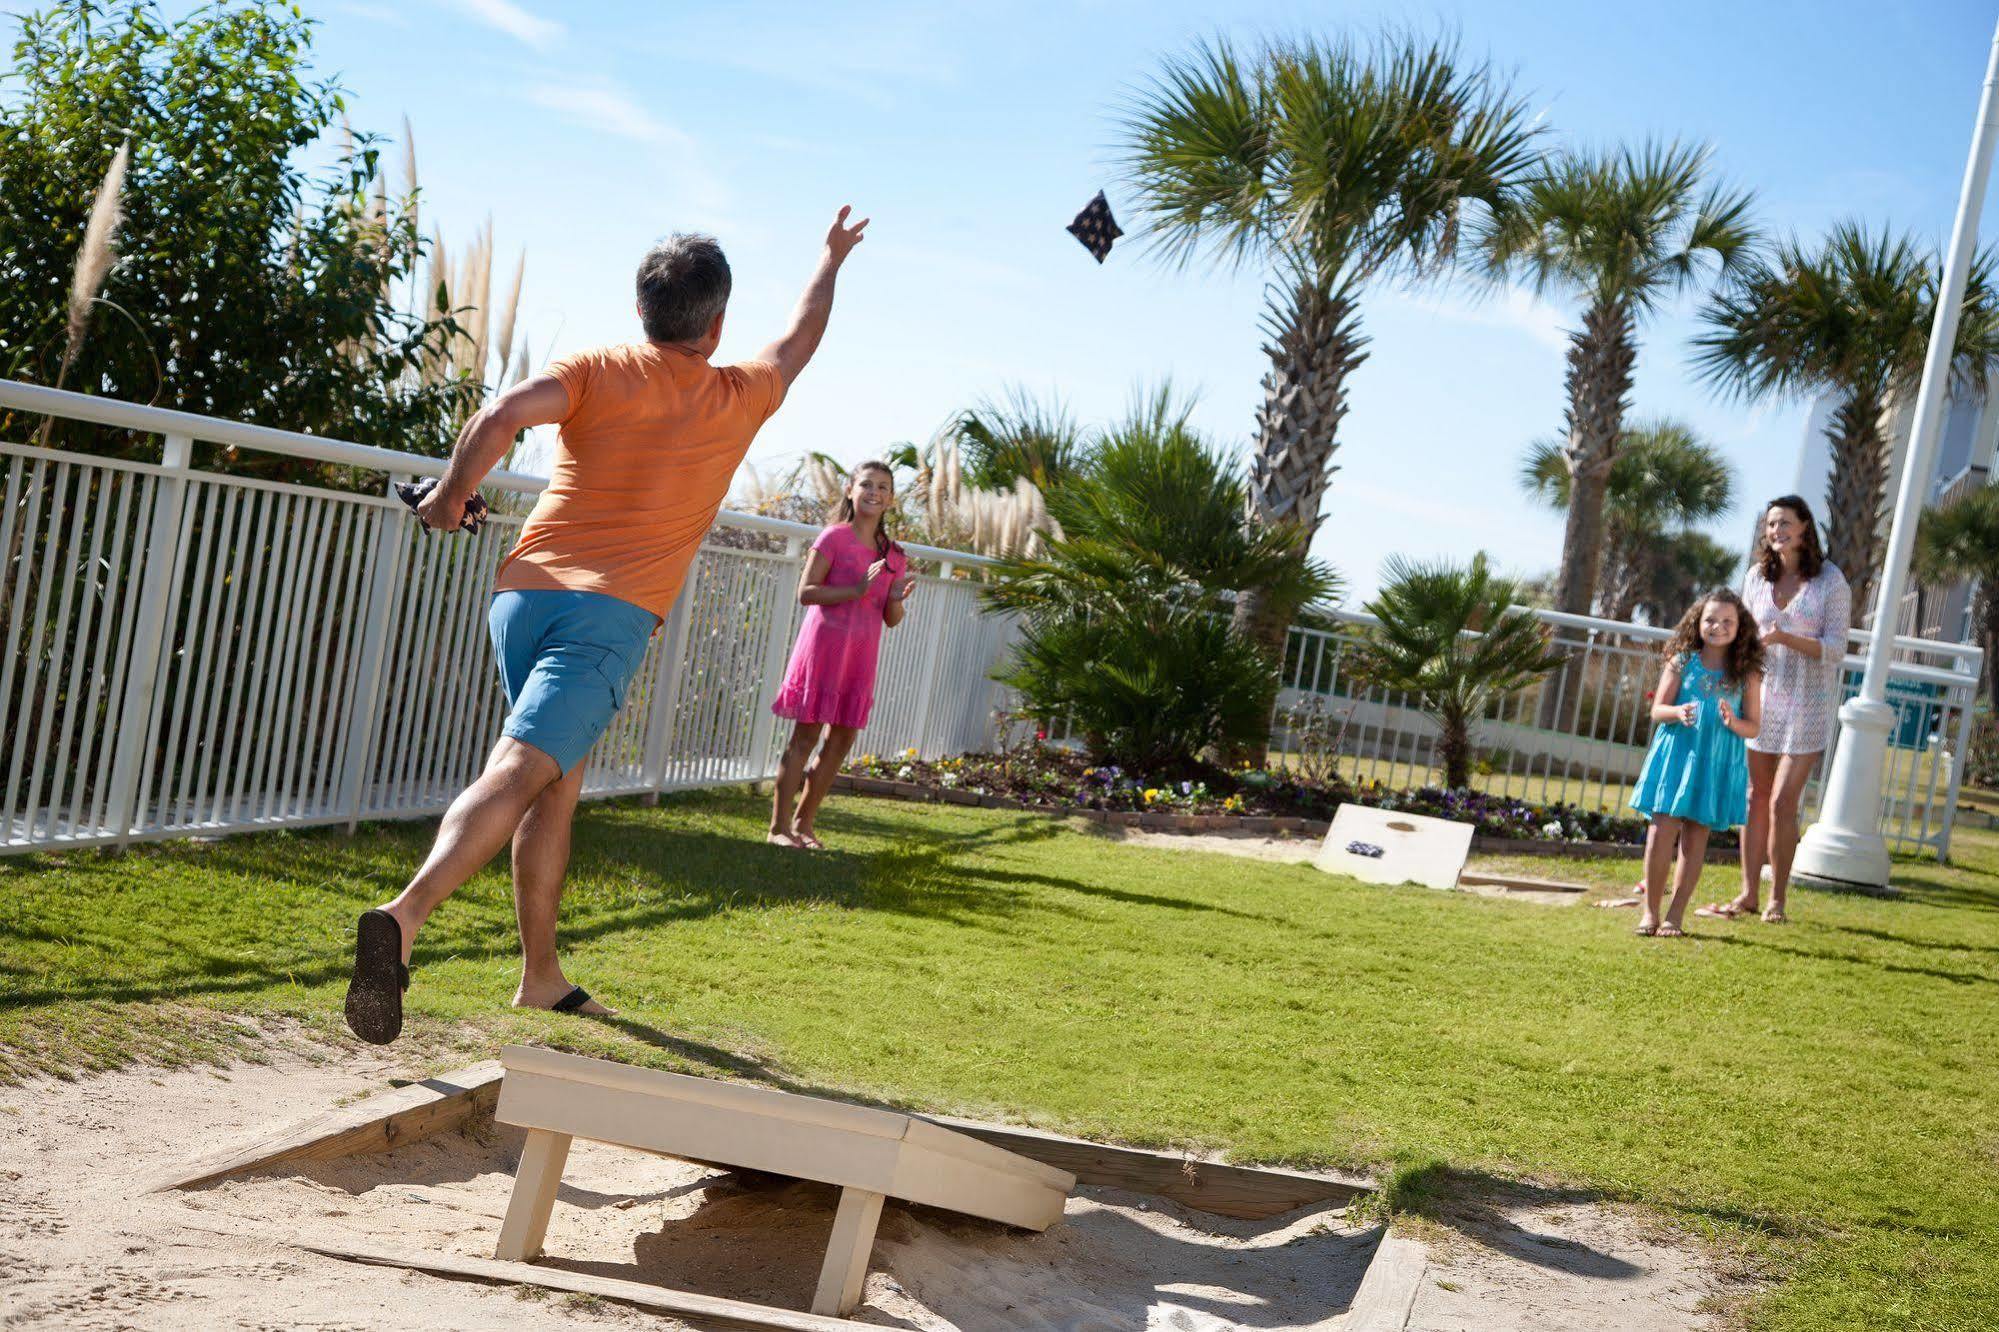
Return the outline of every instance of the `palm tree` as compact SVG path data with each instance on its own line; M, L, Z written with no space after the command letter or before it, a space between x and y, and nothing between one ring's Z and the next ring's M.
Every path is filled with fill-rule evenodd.
M1709 266L1725 272L1743 261L1754 241L1749 195L1706 183L1708 149L1675 143L1601 153L1564 153L1524 191L1518 204L1495 212L1481 238L1492 276L1524 281L1537 293L1559 292L1583 298L1580 327L1571 332L1568 356L1566 434L1560 450L1572 487L1554 608L1587 615L1598 581L1605 535L1605 496L1624 426L1637 352L1637 331L1642 318L1696 281Z
M1917 531L1914 565L1922 582L1943 587L1963 579L1975 580L1976 589L1973 618L1984 654L1984 681L1991 704L1999 709L1999 487L1984 485L1947 504L1926 509Z
M1655 545L1638 581L1634 610L1655 626L1671 626L1704 591L1734 583L1743 563L1742 551L1725 546L1700 531L1686 530L1666 535Z
M1384 567L1385 587L1366 608L1380 622L1362 644L1360 659L1364 677L1385 687L1420 695L1420 705L1440 728L1439 751L1448 787L1459 790L1469 784L1472 753L1471 726L1497 701L1530 684L1565 660L1549 643L1547 630L1533 613L1513 607L1519 593L1513 581L1494 574L1483 552L1464 567L1447 561L1425 563L1392 556Z
M1018 386L999 399L987 399L961 414L952 428L964 461L965 480L977 487L996 490L1012 487L1020 477L1028 480L1045 495L1064 484L1086 466L1095 443L1090 433L1079 426L1065 405L1058 400L1045 403Z
M1266 731L1276 687L1276 663L1228 620L1226 597L1234 589L1258 587L1289 613L1310 600L1333 596L1339 584L1330 568L1305 556L1301 529L1246 527L1244 485L1239 468L1190 426L1188 409L1163 388L1139 401L1125 420L1106 431L1086 470L1047 496L1062 533L1040 557L1004 560L981 592L988 605L1020 613L1023 633L1004 681L1021 693L1036 716L1071 719L1096 757L1143 769L1181 769L1209 747L1231 748Z
M1245 56L1220 38L1173 62L1129 104L1123 126L1125 175L1148 234L1168 262L1185 266L1204 255L1271 273L1265 319L1269 367L1248 480L1248 518L1255 525L1315 532L1347 399L1347 378L1366 357L1359 302L1370 281L1429 273L1453 257L1467 205L1498 206L1536 162L1535 135L1522 102L1494 82L1486 66L1464 64L1454 46L1395 36L1372 43L1295 41ZM1238 589L1234 621L1277 657L1289 619L1279 603L1254 586Z
M1849 579L1856 608L1869 608L1883 550L1879 530L1887 495L1889 444L1881 425L1894 400L1914 392L1926 353L1940 276L1935 256L1909 237L1870 232L1863 224L1844 222L1815 250L1791 239L1769 258L1748 263L1702 313L1706 331L1695 339L1697 367L1712 384L1742 399L1789 398L1831 392L1839 402L1826 428L1832 463L1826 498L1828 556ZM1999 355L1999 315L1990 285L1991 255L1986 254L1973 267L1954 349L1953 371L1959 388L1982 392L1984 372Z
M1733 500L1734 472L1719 450L1683 423L1659 419L1624 430L1606 480L1604 553L1595 594L1596 612L1612 620L1630 621L1649 588L1656 587L1686 526L1725 514ZM1521 468L1521 482L1530 495L1558 510L1568 509L1575 482L1562 443L1545 439L1531 446Z

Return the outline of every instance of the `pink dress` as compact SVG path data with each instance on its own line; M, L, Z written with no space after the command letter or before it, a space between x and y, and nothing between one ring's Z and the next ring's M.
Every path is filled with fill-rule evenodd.
M858 728L866 726L873 702L880 642L889 595L906 570L908 560L899 547L890 548L887 574L861 599L836 605L809 605L772 710L778 717L810 724L830 724ZM880 557L872 543L863 543L848 524L842 523L825 528L811 548L826 555L831 565L823 582L830 587L851 587L864 583L869 566Z

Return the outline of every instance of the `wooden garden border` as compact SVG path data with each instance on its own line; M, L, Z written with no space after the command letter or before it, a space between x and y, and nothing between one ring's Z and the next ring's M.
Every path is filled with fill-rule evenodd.
M1120 811L1035 805L1005 797L903 781L842 774L835 776L833 789L855 795L928 803L940 803L1027 813L1055 819L1079 818L1106 826L1174 833L1233 832L1323 840L1331 821L1289 816L1199 815L1143 811ZM1607 842L1563 842L1475 835L1471 846L1475 852L1555 858L1610 858L1643 859L1644 845ZM1710 847L1706 859L1709 864L1738 864L1740 858L1738 849Z

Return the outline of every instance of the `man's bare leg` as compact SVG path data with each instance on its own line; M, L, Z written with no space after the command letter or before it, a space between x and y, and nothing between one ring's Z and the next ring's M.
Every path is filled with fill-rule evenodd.
M555 760L540 750L503 736L490 754L483 773L453 803L442 820L430 854L421 868L399 895L381 908L396 920L401 929L403 962L408 963L416 934L436 908L506 845L532 804L562 776Z
M557 919L571 848L573 817L584 779L585 765L579 763L569 774L542 791L522 819L512 841L512 867L516 913L523 949L523 975L512 1004L517 1007L550 1008L575 988L562 972L557 953ZM575 1011L608 1016L612 1011L593 998Z
M795 835L806 845L818 849L820 845L813 830L817 811L830 790L858 733L858 728L828 724L824 742L806 770L804 789L794 820Z

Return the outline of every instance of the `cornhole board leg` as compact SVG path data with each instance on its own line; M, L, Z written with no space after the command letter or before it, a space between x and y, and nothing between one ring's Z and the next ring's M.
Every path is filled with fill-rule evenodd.
M885 1195L853 1187L844 1187L841 1193L825 1259L810 1311L815 1314L844 1316L858 1305Z
M501 1261L530 1261L540 1254L572 1139L572 1135L534 1128L528 1132L495 1255Z

